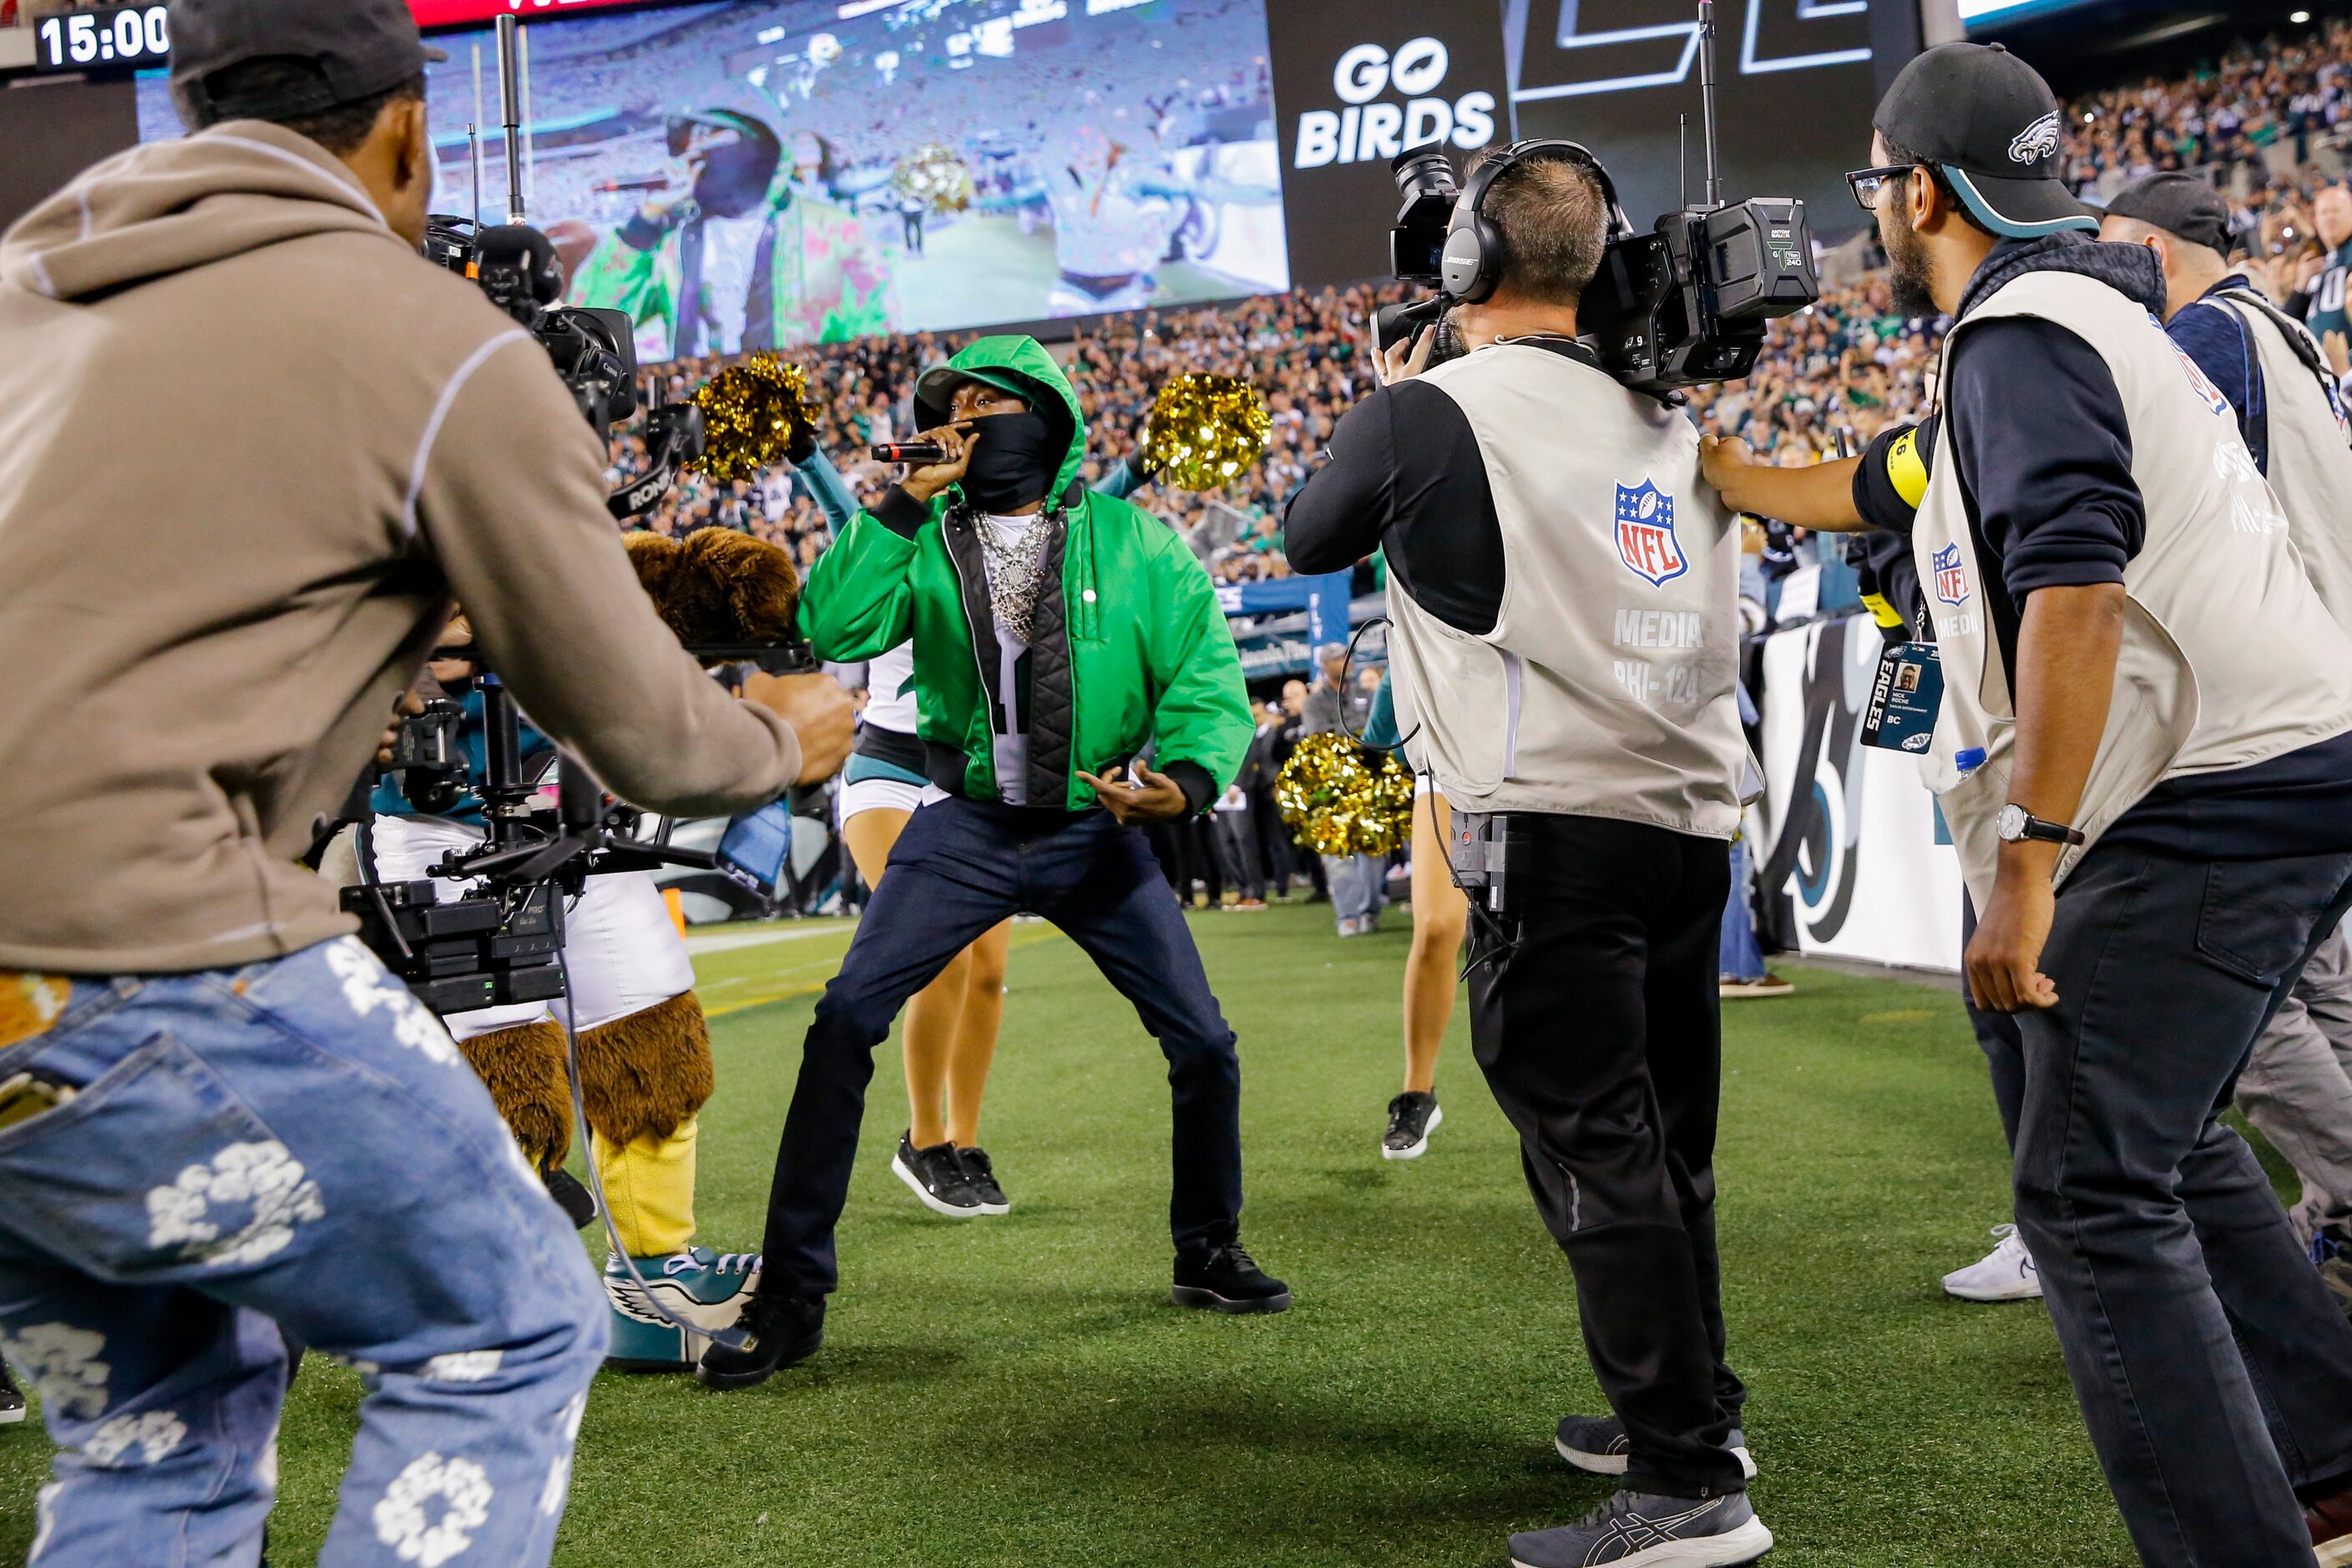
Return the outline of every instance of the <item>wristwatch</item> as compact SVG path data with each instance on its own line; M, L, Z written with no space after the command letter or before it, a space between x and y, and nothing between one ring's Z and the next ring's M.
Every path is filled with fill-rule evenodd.
M2036 818L2014 802L2003 805L1996 819L1996 835L2004 843L2037 840L2078 847L2085 842L2085 836L2079 830L2069 826Z

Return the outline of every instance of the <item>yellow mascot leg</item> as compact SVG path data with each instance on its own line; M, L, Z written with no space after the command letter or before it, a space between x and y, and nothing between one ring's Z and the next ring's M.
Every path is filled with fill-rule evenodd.
M697 996L691 991L583 1033L579 1037L583 1102L593 1136L593 1151L623 1246L632 1257L670 1255L687 1248L694 1234L696 1115L713 1091L714 1079L706 1023Z
M668 1256L687 1249L696 1230L694 1208L698 1122L688 1118L667 1140L645 1136L617 1146L600 1135L592 1136L593 1152L617 1235L629 1255L639 1258Z

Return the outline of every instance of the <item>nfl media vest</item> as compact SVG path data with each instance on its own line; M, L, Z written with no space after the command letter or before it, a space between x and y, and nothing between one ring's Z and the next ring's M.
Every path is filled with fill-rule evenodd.
M2120 394L2131 437L2133 474L2146 506L2146 538L2126 572L2126 602L2113 699L2074 823L2091 843L2162 779L2247 766L2352 730L2352 645L2315 595L2288 536L2289 523L2246 449L2229 404L2137 302L2089 276L2045 270L2027 273L2000 289L1951 330L1946 363L1974 323L2002 316L2048 319L2078 335L2105 359ZM1957 461L1937 461L1913 527L1913 548L1941 655L1946 693L1923 773L1938 796L1979 908L1990 900L1999 853L1994 820L2006 798L2015 722L2010 682L1984 601L1984 580L1960 491ZM2060 858L2053 880L2063 880L2084 851L2072 847ZM1955 759L1974 749L1985 761L1964 773ZM1948 427L1938 455L1956 449Z
M2315 367L2326 364L2320 346L2301 324L2281 315L2258 298L2233 289L2206 299L2234 315L2254 347L2266 395L2269 452L2267 479L2289 523L2288 531L2315 591L2340 627L2352 635L2352 449L2331 375L2324 383ZM2312 356L2307 362L2288 339L2291 331Z
M1751 764L1737 710L1738 531L1700 476L1697 433L1685 415L1629 392L1593 366L1538 345L1505 342L1483 348L1423 375L1460 406L1480 446L1500 526L1506 581L1496 626L1481 637L1454 629L1417 605L1392 577L1389 584L1399 724L1412 756L1457 809L1523 811L1607 817L1728 840L1739 826L1742 772Z

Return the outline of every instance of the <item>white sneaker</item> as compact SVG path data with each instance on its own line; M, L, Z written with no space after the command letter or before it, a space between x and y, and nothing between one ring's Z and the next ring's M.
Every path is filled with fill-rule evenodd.
M1978 1263L1943 1276L1942 1289L1957 1299L1979 1302L1996 1302L2039 1299L2043 1294L2035 1265L2012 1223L1994 1226L1990 1233L2000 1240L1994 1249Z

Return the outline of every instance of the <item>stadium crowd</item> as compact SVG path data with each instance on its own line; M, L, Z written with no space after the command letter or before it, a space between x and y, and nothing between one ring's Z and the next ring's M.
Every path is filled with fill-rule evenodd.
M1107 320L1079 332L1069 364L1100 441L1087 479L1134 452L1158 388L1185 370L1245 375L1265 391L1276 425L1265 461L1228 492L1200 496L1155 486L1138 500L1188 537L1221 583L1287 575L1279 517L1336 421L1372 384L1359 347L1370 310L1398 294L1395 285L1360 286ZM2352 24L2332 20L2294 41L2237 46L2207 69L2079 97L2066 107L2069 181L2092 201L2156 170L2210 168L2230 200L2242 242L2274 298L2287 301L2329 261L2313 212L2317 193L2344 173L2333 139L2352 115ZM1781 323L1748 379L1696 392L1694 408L1710 432L1740 437L1785 465L1834 454L1842 430L1864 443L1885 426L1918 417L1933 383L1942 322L1896 312L1884 276L1866 276ZM857 456L866 445L911 434L907 389L921 366L950 353L971 335L923 333L824 345L797 355L825 408L822 441L861 499L880 493L891 471ZM782 543L812 562L824 536L822 516L782 470L722 489L688 479L650 521L665 533L719 523ZM663 367L675 395L687 395L719 366L709 359ZM643 467L643 444L632 435L614 445L614 482Z

